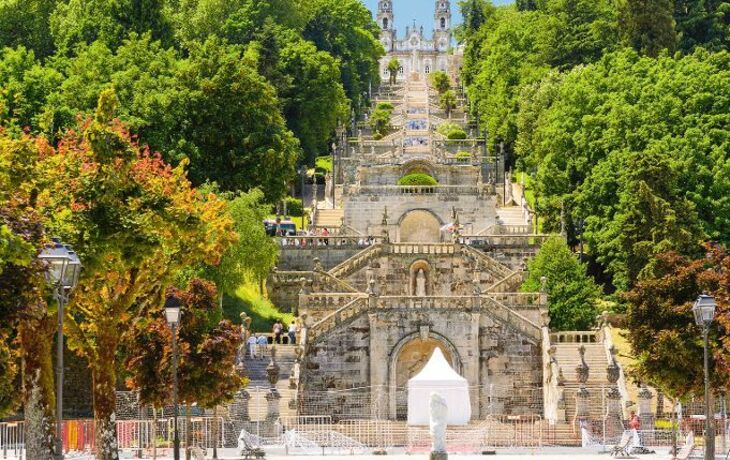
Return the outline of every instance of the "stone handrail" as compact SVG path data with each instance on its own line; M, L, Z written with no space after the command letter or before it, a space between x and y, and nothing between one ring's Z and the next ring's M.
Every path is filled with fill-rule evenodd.
M364 249L380 242L383 238L377 237L364 238L363 236L293 236L277 238L277 242L282 248L290 250L303 249L321 249L344 248L359 248Z
M337 310L350 303L354 300L360 298L367 297L367 294L356 292L357 293L347 292L344 293L339 292L335 293L323 293L307 294L303 295L301 299L302 303L299 307L308 310Z
M280 271L276 270L272 272L271 277L272 281L277 284L295 284L300 282L302 278L307 279L311 279L314 275L314 271Z
M487 296L429 296L425 297L411 296L396 296L368 297L363 293L308 328L306 335L308 343L311 343L331 330L358 316L371 310L391 310L399 308L415 309L420 308L443 310L472 311L479 311L486 312L489 316L513 329L517 332L539 344L541 339L541 330L536 324L492 298Z
M542 307L541 300L541 293L513 292L496 292L488 291L487 294L509 308L514 309L538 309Z
M485 186L451 185L417 186L407 186L389 185L383 186L361 185L353 185L344 188L348 195L365 194L386 196L409 195L476 195L489 193L490 188Z
M489 270L491 273L495 274L497 278L506 278L512 275L513 271L508 267L500 263L491 257L484 253L467 245L462 246L464 252L475 257L479 260L480 264L484 264L485 268Z
M318 322L307 328L306 335L306 344L311 344L328 332L348 320L355 318L368 309L368 296L363 294L354 299L334 312L326 316Z
M560 331L551 333L551 341L553 344L562 343L601 343L601 339L599 335L596 331Z
M460 239L464 244L475 247L522 247L539 246L554 235L544 234L488 234L483 231L475 235L463 235Z
M376 244L366 248L328 271L331 276L338 278L343 278L368 265L368 263L382 254L383 250L383 244Z
M538 325L516 312L512 310L492 297L486 296L482 296L482 309L484 309L484 300L490 305L489 312L497 319L506 324L525 336L533 339L536 344L541 343L542 336L541 329Z
M335 287L339 292L360 292L351 285L345 281L325 271L317 271L316 274L321 277L327 280L325 284Z
M455 246L450 243L392 243L388 244L389 254L416 254L449 255L455 253Z
M495 293L510 292L514 291L518 288L524 283L525 274L526 273L518 270L513 272L508 276L495 283L486 290L490 293Z

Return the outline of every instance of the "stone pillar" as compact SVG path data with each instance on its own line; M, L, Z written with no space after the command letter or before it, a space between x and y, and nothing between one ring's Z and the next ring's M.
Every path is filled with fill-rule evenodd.
M368 316L370 331L370 363L369 367L370 373L371 399L371 414L373 419L388 419L388 415L390 411L390 406L388 390L388 369L389 363L387 345L387 332L380 327L376 313L370 312ZM377 300L377 296L371 295L369 301Z
M651 408L651 404L653 399L653 394L649 389L646 384L642 384L638 396L638 413L640 420L642 430L653 430L655 418Z
M241 389L234 397L233 403L231 405L230 410L232 419L237 421L246 422L250 420L249 407L249 402L251 398L250 394L244 389Z
M623 412L621 404L621 395L617 384L620 378L620 368L616 359L616 351L615 347L611 347L610 351L611 355L611 360L607 368L607 379L610 387L606 397L607 404L605 420L605 427L606 435L613 437L620 436L624 430L623 419Z
M590 373L590 369L585 360L585 346L581 345L579 349L581 363L576 368L576 375L579 382L580 386L575 396L576 410L574 422L577 426L581 427L590 419L590 393L586 386Z
M280 368L276 362L276 346L271 346L271 359L266 369L268 380L271 386L270 390L265 397L267 401L267 421L273 421L278 419L280 414L279 403L281 396L277 390L276 386L279 380Z

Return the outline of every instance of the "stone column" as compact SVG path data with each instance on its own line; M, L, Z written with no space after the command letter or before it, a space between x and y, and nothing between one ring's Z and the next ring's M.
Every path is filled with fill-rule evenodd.
M653 430L655 418L651 408L651 404L653 399L653 393L651 392L646 384L642 384L638 396L638 413L640 420L642 430Z
M241 389L235 396L230 408L231 416L233 420L244 422L250 421L249 406L249 402L251 398L250 394L244 389Z
M371 412L372 418L381 420L388 419L390 408L388 389L388 365L389 367L387 344L387 331L383 331L379 323L376 313L370 312L368 316L370 331L370 359L369 368L370 372L371 400ZM378 299L372 294L369 299L371 302Z
M620 378L620 368L616 359L616 351L615 347L611 347L610 351L611 355L611 360L607 368L607 377L610 388L606 396L607 406L605 421L605 425L606 435L612 437L621 436L624 429L623 420L623 411L621 405L621 395L617 384Z
M268 380L271 386L270 390L265 397L267 401L267 421L274 421L278 419L280 414L279 403L281 396L277 390L276 386L279 380L280 368L276 362L276 346L272 346L271 351L271 359L269 364L266 369Z
M581 345L579 349L581 362L576 368L576 375L579 382L580 386L575 396L576 410L574 422L578 427L582 427L590 418L590 393L586 386L590 373L590 369L585 360L585 346Z

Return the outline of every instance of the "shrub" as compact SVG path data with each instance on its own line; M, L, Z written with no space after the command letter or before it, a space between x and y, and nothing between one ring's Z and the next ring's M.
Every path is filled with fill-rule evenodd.
M333 168L332 160L332 156L323 156L317 157L315 161L315 165L316 169L325 173L332 172Z
M394 108L393 104L388 102L381 102L376 105L376 110L381 110L386 111L386 110L391 112L395 109Z
M455 157L457 161L466 163L472 159L472 154L469 152L464 151L460 151L456 153Z
M438 185L438 181L435 178L428 174L422 173L412 173L401 177L397 184L400 186L433 186Z
M438 126L436 131L444 136L448 136L449 132L455 129L461 129L457 124L449 122L444 122L446 123L443 123Z
M301 217L303 214L303 209L301 199L295 198L290 196L285 198L285 200L287 207L287 212L290 217Z
M450 130L446 136L449 140L462 140L467 138L467 134L466 133L463 129L459 128L455 128L455 129Z

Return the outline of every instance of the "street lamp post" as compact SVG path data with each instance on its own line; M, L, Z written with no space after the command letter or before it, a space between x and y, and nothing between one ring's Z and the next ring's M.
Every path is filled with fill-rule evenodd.
M333 209L336 209L336 186L337 182L336 177L337 171L337 167L336 163L337 159L337 145L333 142L331 146L332 152L332 198L331 196L332 201Z
M305 232L305 181L307 170L306 166L302 165L299 170L301 181L301 201L302 207L301 226L301 230Z
M62 436L63 414L63 384L64 376L63 353L64 342L63 333L64 307L69 298L70 294L77 285L82 266L79 257L69 246L62 244L59 240L54 238L53 243L47 247L37 257L48 265L45 274L46 281L53 290L53 295L58 304L57 323L56 398L56 425L55 458L60 460L64 458Z
M705 393L704 397L705 413L705 437L704 441L705 447L705 460L715 460L714 431L713 423L714 421L714 412L710 406L709 356L709 327L714 319L716 306L715 299L711 296L703 294L699 296L693 307L693 311L697 325L703 327L704 349L704 375Z
M180 319L180 311L182 303L177 297L168 297L165 303L165 316L168 323L171 328L172 336L173 390L173 403L174 407L173 420L173 428L174 432L173 443L174 460L180 460L180 443L178 425L178 368L177 334L177 330Z

